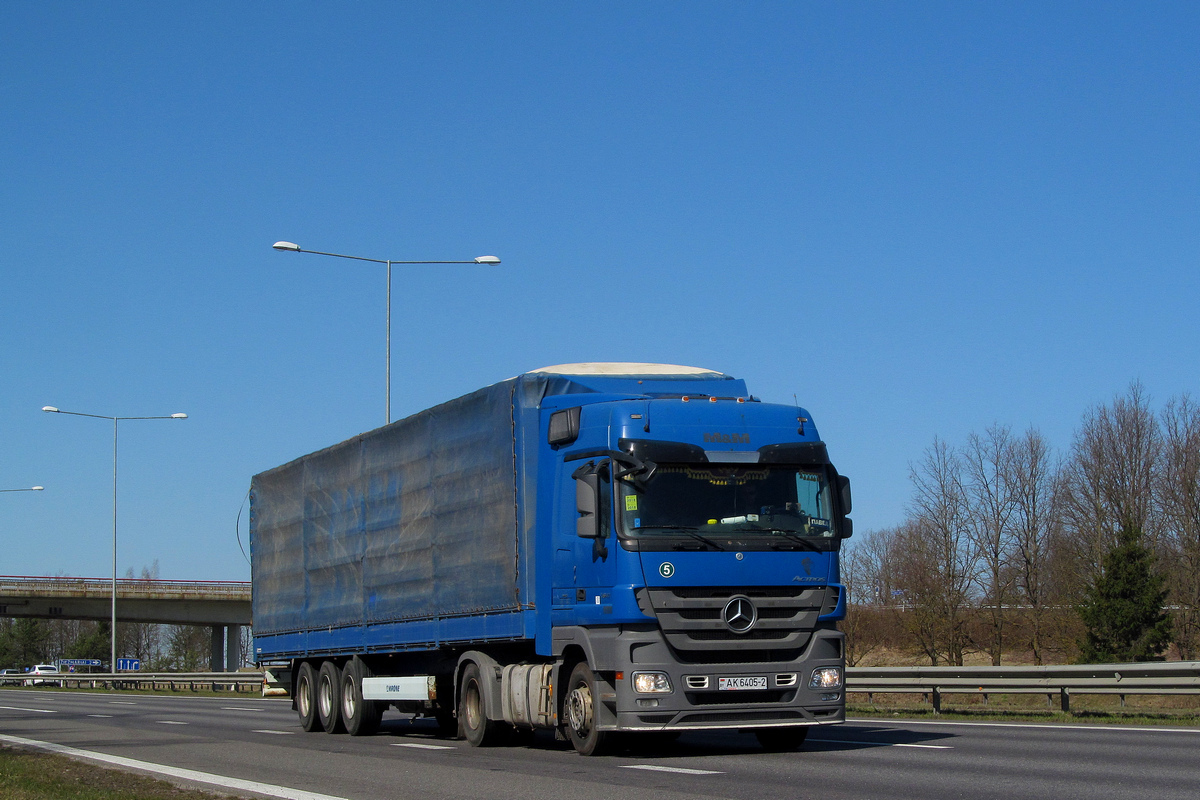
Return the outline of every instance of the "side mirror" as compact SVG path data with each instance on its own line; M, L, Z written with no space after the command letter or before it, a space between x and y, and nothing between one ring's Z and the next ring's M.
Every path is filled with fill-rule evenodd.
M593 470L584 474L578 474L591 465L586 465L575 473L576 487L576 509L579 515L576 524L577 536L583 538L600 539L602 534L600 523L600 518L597 512L597 499L599 491L599 475Z
M850 478L838 474L837 479L839 492L840 496L841 510L844 515L849 515L852 511L852 500L850 482Z
M841 521L841 539L848 539L852 537L853 533L853 520L845 516Z
M548 441L550 445L559 446L573 443L578 437L580 428L581 412L581 407L574 407L553 413L549 419Z

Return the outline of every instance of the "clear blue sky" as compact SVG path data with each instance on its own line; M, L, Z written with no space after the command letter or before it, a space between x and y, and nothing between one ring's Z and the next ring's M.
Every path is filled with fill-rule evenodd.
M756 396L809 408L841 470L854 479L858 531L897 524L909 497L908 467L937 434L954 442L995 422L1038 427L1064 449L1083 411L1140 379L1157 401L1199 389L1200 5L1163 3L250 3L9 2L0 7L0 489L44 484L46 492L0 494L0 574L110 574L111 426L100 421L41 413L42 405L106 415L189 414L187 422L125 422L121 428L120 571L159 562L163 578L248 579L234 524L251 475L383 423L383 268L271 250L274 241L377 258L452 259L498 254L502 267L416 268L396 273L392 412L399 417L531 368L577 360L661 361L713 368L745 378Z

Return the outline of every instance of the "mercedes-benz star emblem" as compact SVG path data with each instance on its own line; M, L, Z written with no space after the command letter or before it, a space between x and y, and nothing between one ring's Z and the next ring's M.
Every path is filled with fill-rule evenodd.
M757 609L748 597L742 596L734 596L726 605L722 613L722 618L729 629L736 633L745 633L753 627L757 619Z

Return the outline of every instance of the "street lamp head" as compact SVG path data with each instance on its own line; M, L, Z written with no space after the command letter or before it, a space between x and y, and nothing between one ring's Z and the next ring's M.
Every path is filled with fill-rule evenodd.
M284 241L279 241L274 244L272 248L283 251L291 251L300 252L301 248L295 243Z
M500 257L492 256L481 256L474 259L475 263L483 265L497 265L501 263Z
M170 416L170 418L175 419L187 419L188 415L185 413L175 413Z
M41 409L45 412L54 413L59 413L59 409L55 407L51 406L45 406Z
M43 491L45 487L41 486L34 486L30 488L33 491Z

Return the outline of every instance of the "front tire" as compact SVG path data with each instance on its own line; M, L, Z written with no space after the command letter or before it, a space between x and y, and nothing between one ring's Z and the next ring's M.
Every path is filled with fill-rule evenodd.
M371 671L359 658L355 657L348 661L341 674L340 699L341 717L348 733L353 736L368 735L374 733L379 727L381 714L378 701L364 700L362 693L362 678L371 677Z
M328 733L341 733L345 731L340 711L340 696L341 672L333 662L325 660L322 664L317 677L316 708L318 718L322 728Z
M564 713L566 733L576 751L583 756L602 755L610 750L614 741L614 733L598 730L598 683L594 674L586 662L581 662L574 667L567 685L567 694L564 704Z
M296 679L295 702L302 729L307 732L314 732L319 726L316 711L316 674L310 662L305 662L300 665Z

